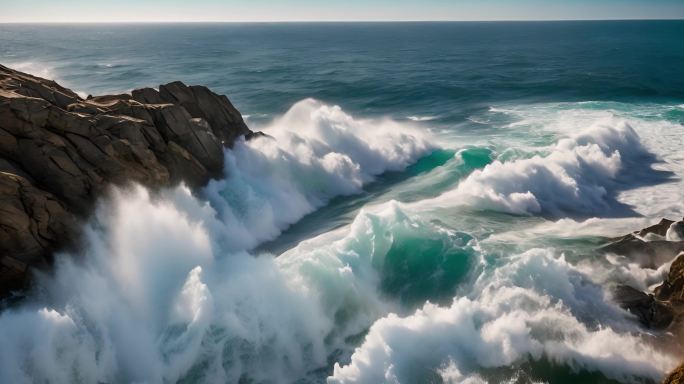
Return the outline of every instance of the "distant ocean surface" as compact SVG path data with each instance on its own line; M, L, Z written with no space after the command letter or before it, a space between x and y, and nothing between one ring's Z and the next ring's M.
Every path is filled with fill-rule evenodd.
M661 281L668 268L649 269L618 255L600 255L595 249L609 239L659 221L684 217L684 21L199 24L0 24L0 64L54 80L84 96L125 92L175 81L205 85L231 99L253 130L262 130L274 138L242 142L226 152L226 176L194 195L183 185L153 197L142 188L116 193L88 223L88 240L81 259L63 255L54 276L43 276L24 304L0 314L0 382L369 383L575 383L656 382L681 359L659 344L612 300L612 286L626 284L645 290Z

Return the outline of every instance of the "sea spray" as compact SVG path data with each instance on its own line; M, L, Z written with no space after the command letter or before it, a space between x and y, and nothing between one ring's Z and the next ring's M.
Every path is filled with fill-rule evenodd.
M620 311L588 277L549 250L537 249L506 259L505 264L489 273L486 269L469 294L455 298L450 306L440 307L429 303L410 316L390 315L374 323L363 344L355 350L349 365L336 365L328 383L396 382L404 383L440 380L447 382L483 381L483 377L494 382L506 381L515 375L514 367L528 361L549 360L553 365L566 366L576 373L582 371L597 372L605 377L626 382L639 382L644 378L656 380L677 362L674 358L656 351L632 333L638 329L620 315ZM531 371L531 379L544 379ZM602 319L603 324L595 324L592 319Z
M232 382L247 378L261 382L289 382L305 375L314 367L325 367L329 355L335 351L350 351L349 339L365 331L379 317L402 308L402 292L384 291L383 280L398 283L395 265L406 272L402 286L425 296L424 286L431 279L449 295L477 257L470 239L409 218L394 202L381 207L376 213L362 212L341 239L317 244L315 251L309 250L315 239L275 259L269 255L255 257L244 252L224 252L212 237L211 222L192 220L202 216L203 204L187 204L187 189L176 190L162 198L153 197L141 187L115 193L112 203L101 208L95 221L88 227L88 245L81 260L65 255L59 257L54 276L40 278L41 294L19 308L0 315L0 333L6 342L0 348L1 380L15 382L50 380L55 382L134 381L162 382L183 379L207 382L223 381ZM412 235L416 254L426 250L422 243L434 248L434 261L444 266L428 264L428 268L449 271L449 263L463 264L462 271L452 276L424 275L425 267L397 257L412 255L394 250L393 243L404 241ZM42 329L49 339L33 337L35 329ZM434 247L435 240L447 246ZM411 278L422 275L422 283Z
M5 342L0 349L0 380L10 382L173 382L178 380L235 382L242 379L288 383L317 367L325 367L331 351L350 348L345 340L366 330L372 322L396 305L382 299L382 271L367 258L371 249L377 261L391 251L391 244L408 229L425 226L426 241L450 241L451 234L411 221L395 207L372 220L365 212L348 236L330 245L329 258L310 264L310 258L292 251L276 260L270 255L255 257L243 251L267 239L336 195L354 193L381 171L402 169L433 148L410 128L386 120L374 131L370 121L359 122L335 107L329 107L310 100L297 105L267 132L279 141L266 137L238 145L226 154L228 178L211 183L204 192L213 204L198 200L185 185L153 194L141 187L114 190L109 201L101 202L95 216L84 229L85 247L78 255L57 255L54 274L39 276L36 290L21 306L0 314L0 334ZM343 259L356 252L361 258L354 268ZM337 278L338 287L324 288ZM368 249L351 246L365 243ZM37 329L45 338L35 337Z
M22 305L0 315L0 380L11 382L175 382L290 382L301 379L319 382L332 373L331 382L493 381L516 376L515 367L526 366L531 379L545 379L543 365L550 364L567 376L588 373L624 381L655 380L675 362L644 344L637 328L594 281L601 273L569 263L549 248L501 257L489 253L472 234L447 227L425 215L421 201L407 205L391 201L362 209L351 224L307 241L279 256L250 254L245 251L278 233L336 195L355 193L384 170L402 169L433 147L426 143L408 152L394 150L393 143L409 138L412 127L390 122L393 135L374 137L366 132L367 125L336 109L307 100L294 115L308 127L299 132L290 124L277 123L265 131L284 142L266 137L238 144L227 156L227 176L202 192L210 201L201 201L184 185L154 194L140 187L115 191L110 201L102 203L86 230L86 248L78 255L59 256L54 275L39 277L37 291ZM419 180L440 180L444 188L485 169L498 157L492 148L474 146L438 154L437 165L418 172ZM555 146L562 152L616 159L615 148L630 140L592 142L602 135L576 136L575 144ZM597 169L582 170L609 174L621 164L615 161ZM368 135L362 143L345 135ZM498 160L512 164L526 159Z
M265 240L273 239L285 228L335 197L360 192L363 185L373 181L374 177L386 171L400 171L437 148L425 134L409 124L386 120L369 120L355 119L336 106L329 106L308 98L296 104L286 114L263 129L267 136L236 144L232 151L226 151L226 178L209 184L204 191L218 211L222 221L244 229L234 242L241 249L250 248Z

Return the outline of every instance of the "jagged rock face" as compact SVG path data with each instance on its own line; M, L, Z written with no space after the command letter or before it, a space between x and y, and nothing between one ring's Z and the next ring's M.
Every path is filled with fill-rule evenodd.
M684 241L679 240L678 234L684 222L663 219L657 224L624 236L601 248L604 252L613 252L629 257L645 266L656 268L665 263L671 262L669 273L662 284L656 288L653 293L642 292L632 287L620 285L614 289L614 297L617 303L636 316L643 325L649 328L662 329L668 328L673 331L684 323L684 317L680 314L684 312Z
M677 303L684 304L684 253L680 253L677 257L671 264L670 269L666 278L662 285L658 286L655 290L655 297L659 300L676 302Z
M654 298L654 295L648 294L626 285L621 285L616 288L614 293L617 303L631 313L636 316L640 323L648 328L659 329L665 329L671 324L674 317L674 311L668 304Z
M149 87L132 91L132 98L142 103L151 104L157 104L168 103L180 106L194 118L201 119L207 122L213 133L220 141L226 144L232 143L236 137L250 133L240 114L234 107L226 96L213 93L207 88L203 86L186 86L180 82L173 82L159 87L159 92Z
M97 197L104 193L109 185L137 182L152 188L167 186L183 181L194 187L203 186L210 178L220 176L223 170L223 147L232 145L238 136L251 134L240 114L225 96L215 94L205 87L189 86L176 82L160 86L160 92L150 88L135 90L132 94L101 96L85 99L52 81L25 74L0 65L0 213L0 295L11 289L21 287L31 266L44 263L52 252L74 236L76 218L87 215Z
M616 302L623 308L634 315L641 324L647 328L665 331L660 339L662 343L675 351L681 351L684 346L682 335L684 335L684 260L683 243L681 233L684 226L684 221L675 221L664 219L657 224L617 239L611 243L601 248L603 251L618 253L655 268L667 262L671 262L669 271L662 284L655 288L653 293L641 291L632 287L624 285L619 285L613 289L613 296ZM668 384L684 383L684 364L672 371L662 382Z
M601 251L614 253L626 256L638 263L641 267L656 268L663 264L672 260L678 254L684 251L684 241L672 241L674 237L673 233L677 233L681 225L682 221L676 222L667 219L663 219L657 224L643 229L616 239L612 242L602 247ZM669 231L670 239L668 240L667 235Z

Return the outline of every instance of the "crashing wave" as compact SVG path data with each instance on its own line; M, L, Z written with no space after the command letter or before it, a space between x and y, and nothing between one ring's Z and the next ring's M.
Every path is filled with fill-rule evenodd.
M538 364L546 360L556 365L569 367L570 371L596 372L608 378L628 382L640 382L644 379L657 381L663 373L675 365L676 360L655 350L629 331L635 328L622 320L618 309L605 298L600 287L591 284L586 276L562 258L554 257L551 251L538 249L507 259L505 264L490 274L484 273L469 296L456 298L450 306L442 307L429 303L410 316L402 317L392 314L374 323L362 345L356 349L348 365L336 364L328 383L364 383L377 382L414 383L440 379L445 382L503 382L515 375L514 371L500 369L527 363ZM602 325L584 319L603 318Z
M240 235L231 240L238 249L252 248L262 241L273 239L285 228L326 203L335 196L359 193L363 185L373 181L374 177L384 172L402 170L436 148L426 136L411 126L389 120L371 120L355 119L336 106L329 106L308 98L296 104L282 117L263 129L268 136L236 144L232 151L226 151L226 179L209 183L205 191L212 204L219 212L222 221L233 227L243 228Z
M554 217L577 216L623 216L631 213L631 209L618 201L616 195L618 191L638 185L644 181L643 175L646 170L663 181L666 176L649 168L655 159L641 143L638 134L625 120L612 118L596 122L585 131L559 141L546 156L539 155L505 162L495 161L481 170L476 170L453 190L445 193L432 202L437 205L467 205L480 209L500 211L514 214L529 215L541 214Z

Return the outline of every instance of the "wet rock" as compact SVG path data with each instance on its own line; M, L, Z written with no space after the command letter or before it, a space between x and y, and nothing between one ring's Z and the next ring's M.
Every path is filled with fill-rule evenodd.
M25 74L0 65L0 213L0 297L9 290L21 287L31 267L49 262L50 254L75 237L77 220L88 215L94 203L110 186L136 182L151 188L159 188L183 181L197 188L223 173L223 147L232 145L239 136L252 134L237 111L225 96L215 94L205 87L175 82L160 86L161 93L151 88L137 89L130 94L90 96L86 99L52 81Z
M684 384L684 364L682 364L674 370L663 380L663 384Z
M676 222L664 218L660 223L617 239L601 249L607 252L613 252L624 255L636 260L646 261L645 265L655 269L663 264L671 262L670 269L662 284L655 288L653 293L643 292L632 287L621 285L614 289L613 298L620 306L635 316L642 325L648 328L665 331L662 336L655 339L664 349L669 349L676 353L682 350L682 335L684 335L684 252L681 248L682 241L678 237L683 224L681 220ZM669 374L662 383L673 384L684 383L684 364Z
M672 263L665 281L655 289L655 295L658 300L669 301L684 304L684 253L680 253Z
M601 248L602 252L607 252L614 253L625 256L637 262L641 267L656 268L665 263L670 261L678 254L684 250L684 241L670 241L666 240L666 236L670 227L676 223L667 219L663 219L657 224L643 229L616 239Z
M636 316L643 325L650 328L659 329L667 328L671 331L677 331L684 322L684 267L684 253L682 241L668 241L664 239L668 233L679 229L681 221L675 222L671 220L663 219L658 224L624 236L601 248L604 252L612 252L626 256L634 260L642 262L642 266L653 268L657 268L666 263L671 263L668 274L661 285L656 288L653 293L643 292L632 287L621 285L614 289L614 299L621 306ZM663 240L643 240L649 236L657 236Z
M646 327L654 329L665 329L672 323L674 316L674 312L671 306L667 303L662 302L656 299L653 294L648 294L626 285L618 285L614 291L614 299L620 306L637 317L640 323Z

